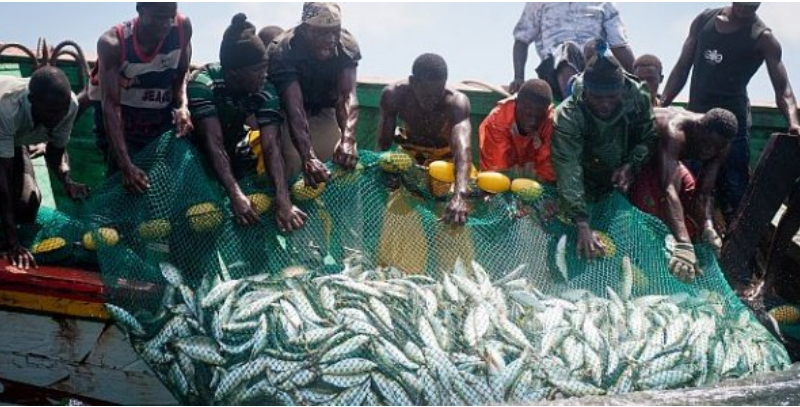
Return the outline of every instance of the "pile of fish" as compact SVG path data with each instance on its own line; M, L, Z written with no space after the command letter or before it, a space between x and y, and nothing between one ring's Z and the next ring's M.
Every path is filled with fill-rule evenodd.
M137 351L184 404L419 405L481 405L493 403L527 403L564 397L627 393L635 390L680 388L787 368L790 362L784 348L761 327L744 307L733 316L720 294L702 290L699 294L653 295L631 298L631 262L625 257L617 290L607 287L603 297L584 290L566 290L554 295L543 294L526 278L523 265L493 282L481 265L457 263L453 270L436 279L421 275L403 275L394 268L363 269L358 255L349 257L341 274L323 276L294 267L276 275L261 275L221 282L218 276L205 276L194 291L186 284L178 269L163 263L161 269L167 281L160 313L130 312L109 304L109 311L129 335Z

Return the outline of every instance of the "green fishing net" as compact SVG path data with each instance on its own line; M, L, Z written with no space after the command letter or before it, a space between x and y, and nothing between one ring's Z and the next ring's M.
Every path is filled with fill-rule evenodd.
M354 172L331 166L332 178L321 193L295 189L295 203L310 216L303 230L281 234L275 225L269 180L255 175L240 182L261 213L261 224L244 227L234 223L226 195L189 141L167 134L134 159L149 175L151 188L142 196L125 193L118 175L100 186L78 214L68 218L49 214L58 225L35 232L34 244L59 236L69 244L41 255L58 262L97 260L108 289L109 310L136 350L183 404L428 405L528 403L557 398L696 386L788 367L787 353L753 317L730 290L709 247L696 247L703 273L693 285L680 282L666 270L671 245L668 230L660 221L635 209L621 195L612 195L591 206L591 224L605 237L607 256L588 262L575 256L576 229L558 216L554 187L530 195L471 193L468 225L459 228L439 221L448 202L448 186L435 186L422 168L366 151L360 152L360 165Z

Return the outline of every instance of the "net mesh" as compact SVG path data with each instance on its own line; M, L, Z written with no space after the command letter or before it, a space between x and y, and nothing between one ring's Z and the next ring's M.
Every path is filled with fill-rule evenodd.
M727 285L709 247L697 246L702 275L694 284L682 284L667 271L670 237L663 223L634 209L623 196L613 195L591 207L592 226L603 233L608 255L589 263L575 256L576 231L554 212L555 190L546 186L540 196L473 195L468 226L455 228L439 221L447 202L448 186L432 184L424 170L363 150L356 172L331 167L332 179L320 195L293 188L295 203L310 216L303 230L280 234L273 219L270 184L256 175L240 183L262 214L262 223L247 227L235 225L224 192L189 142L167 134L135 158L135 163L148 173L151 187L144 195L125 194L118 175L101 186L75 217L43 212L49 226L30 234L36 245L58 237L69 244L36 255L43 261L82 263L97 261L108 289L108 309L135 348L182 404L469 405L510 402L526 403L555 398L696 386L788 367L787 353L751 315Z

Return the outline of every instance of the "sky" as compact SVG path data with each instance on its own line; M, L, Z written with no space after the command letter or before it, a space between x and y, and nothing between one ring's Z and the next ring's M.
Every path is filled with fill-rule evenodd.
M513 42L512 31L522 12L524 3L436 3L432 2L392 3L342 3L344 25L358 40L363 56L358 76L402 79L409 75L413 61L419 55L426 52L438 53L447 60L452 83L472 79L497 85L506 84L513 78L512 51ZM43 37L52 45L67 39L75 40L88 53L95 54L97 36L112 26L135 16L135 2L60 3L0 2L0 42L19 42L35 48L38 37ZM634 55L650 53L661 57L667 77L678 56L692 19L708 7L719 7L730 3L709 3L623 2L617 4L627 29ZM193 21L193 64L217 61L222 34L235 13L244 12L255 26L278 25L287 28L299 23L302 3L179 2L179 10ZM792 28L800 11L800 3L764 3L758 13L771 28L783 47L783 59L795 88L800 88L800 29ZM774 93L764 66L751 83L749 89L754 104L774 104ZM531 46L526 77L535 77L534 69L539 60ZM680 96L688 97L688 85Z

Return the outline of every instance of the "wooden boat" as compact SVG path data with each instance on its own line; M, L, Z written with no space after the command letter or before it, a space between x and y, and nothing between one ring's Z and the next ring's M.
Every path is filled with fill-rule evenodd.
M20 270L0 260L0 401L23 402L30 399L9 398L10 389L29 397L31 389L44 395L36 405L47 399L70 397L92 403L152 405L168 405L177 403L151 370L139 359L122 333L111 323L103 305L104 285L97 271L62 267L43 266L38 269ZM94 143L92 112L88 111L76 123L69 148L72 159L73 178L93 186L102 182L104 167L102 158ZM358 87L360 110L358 140L360 148L375 149L377 142L380 93L388 81L373 78L360 80ZM762 147L771 133L784 130L787 125L775 107L754 106L753 113L752 161L757 160ZM477 146L476 132L479 124L501 98L500 94L474 86L460 85L460 89L468 95L472 104L473 145ZM59 188L51 188L48 172L41 161L36 163L37 179L44 196L44 203L69 212L71 203ZM23 52L9 55L0 55L0 75L28 76L35 66ZM77 92L82 84L82 71L72 58L57 58L53 62L66 71ZM133 290L147 290L145 286L128 286Z

